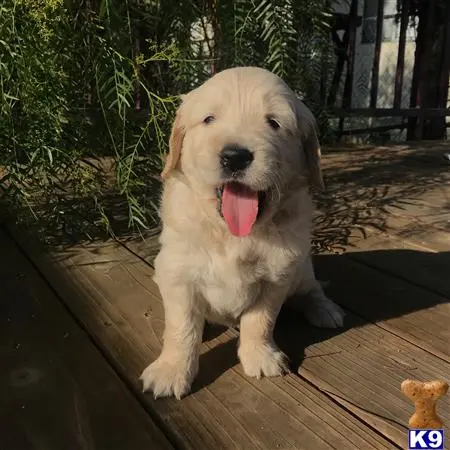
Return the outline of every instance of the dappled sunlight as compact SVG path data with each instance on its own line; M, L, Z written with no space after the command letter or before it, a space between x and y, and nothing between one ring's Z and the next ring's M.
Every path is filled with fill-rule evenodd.
M449 166L443 155L450 148L449 144L438 144L431 146L425 146L359 147L324 150L324 171L327 190L316 196L318 212L315 218L314 246L317 252L328 251L340 251L354 239L364 239L367 235L368 228L387 232L391 231L413 238L432 232L429 227L448 231L449 223L449 211L445 206L450 204L450 193L447 186L450 181Z

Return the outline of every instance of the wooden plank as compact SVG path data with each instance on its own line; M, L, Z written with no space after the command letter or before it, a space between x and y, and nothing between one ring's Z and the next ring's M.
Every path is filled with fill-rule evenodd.
M299 318L291 319L293 313L283 314L277 326L277 340L295 363L303 358L298 355L298 349L308 348L312 353L306 356L299 373L318 387L325 390L331 397L370 424L380 430L400 445L404 445L399 417L405 416L405 409L401 412L400 408L406 408L401 397L391 395L394 389L389 389L391 397L388 403L381 402L374 408L371 398L377 394L384 400L387 396L378 384L391 383L384 378L383 373L384 368L393 368L398 384L407 376L430 379L438 375L445 378L450 366L442 361L441 357L448 361L448 351L449 333L446 326L450 318L448 306L443 299L422 291L399 280L388 283L385 276L371 269L363 267L365 273L355 270L354 263L340 259L324 267L323 261L319 259L319 277L327 282L331 281L330 295L340 301L342 305L352 307L357 313L365 312L367 316L377 322L378 327L372 326L350 314L347 328L362 327L370 333L360 331L355 335L349 333L338 350L334 345L326 346L321 341L334 342L334 333L318 331L306 325L302 325L302 337L297 336L298 326L293 322ZM344 366L340 365L338 356L333 371L327 366L327 360L318 366L307 361L310 358L353 352L355 348L354 341L362 342L366 339L372 342L369 354L365 355L365 367L358 367L360 355L356 352ZM370 361L375 361L377 367L382 367L381 371L376 373L377 381L371 375ZM426 311L420 310L429 306L428 301L442 307L442 311ZM350 374L353 369L357 379L369 380L367 385L359 386ZM358 308L359 303L372 305L377 315L365 308ZM418 372L417 363L429 368L429 372L425 374ZM342 373L346 373L346 389L340 388ZM380 361L372 359L379 353L386 355L387 360ZM372 284L381 287L371 294ZM396 296L400 299L396 304L392 303L392 296ZM306 341L304 336L310 333L315 336ZM343 293L336 286L347 286ZM408 314L408 321L402 319L403 314ZM359 280L354 290L353 279ZM444 412L449 415L448 404ZM386 347L379 348L381 341ZM387 330L387 335L378 329ZM358 337L359 332L367 337ZM426 350L421 352L416 345ZM428 351L439 356L428 355ZM436 371L441 364L442 370ZM429 333L437 329L437 333ZM355 388L358 392L352 394Z
M371 276L370 286L374 285L365 302L360 302L358 298L349 299L343 294L345 305L370 321L380 321L380 326L407 339L428 350L448 359L450 338L445 325L449 318L450 281L448 275L450 239L450 177L448 165L442 157L443 153L449 149L449 143L421 149L400 146L362 151L334 151L324 155L324 167L329 191L324 203L326 207L317 216L317 238L330 246L330 251L337 250L333 242L338 243L338 252L346 252L347 257L363 263L366 267L342 258L323 265L327 268L324 276L332 276L337 283L360 286L360 292L364 287L364 280ZM388 315L384 319L379 316L384 313ZM400 293L397 300L396 289Z
M319 278L330 283L329 292L331 296L339 298L343 306L369 321L376 323L382 328L395 334L446 361L450 362L450 329L448 325L450 321L450 305L447 299L432 292L391 275L373 269L366 264L359 263L356 255L353 260L344 256L328 255L322 255L316 258L317 273ZM359 257L363 262L373 261L368 253L365 258Z
M255 380L244 377L236 360L236 336L231 330L222 336L205 343L202 349L199 377L193 388L193 393L181 401L169 399L155 401L151 395L142 394L142 400L163 419L183 443L185 448L318 448L322 449L331 448L396 448L378 434L294 374L277 380ZM152 269L119 244L103 243L83 248L77 247L54 256L53 261L57 263L57 269L36 254L32 255L33 259L63 298L113 360L117 368L138 393L140 387L137 378L142 369L159 354L163 327L163 310L156 286L152 280ZM397 436L403 443L403 432Z
M421 204L418 199L415 203L405 201L403 205L389 205L384 208L386 213L384 226L379 230L386 231L393 236L397 236L402 240L432 251L445 252L449 250L450 214L444 209L440 209L435 205ZM418 215L413 215L416 210Z
M405 446L405 430L401 424L403 416L406 424L410 407L396 387L389 381L386 389L382 369L374 376L370 377L370 366L366 367L363 372L357 371L357 376L351 373L352 367L358 365L361 358L360 354L356 353L349 356L350 362L343 366L337 366L336 371L351 372L347 374L351 380L346 391L345 400L341 404L347 407L352 400L351 390L356 389L362 389L358 398L362 400L362 409L367 409L372 412L363 416L358 415L370 425L382 430L384 434L401 446ZM341 335L341 330L333 331L319 331L307 326L307 331L305 336L305 327L297 315L288 312L280 320L277 330L277 340L292 359L294 366L301 360L304 348L317 348L315 355L342 350L330 348L322 342ZM439 359L393 335L373 326L373 333L376 337L366 356L366 361L371 361L373 354L379 352L378 345L381 340L398 356L398 349L404 349L403 357L406 362L409 351L413 359L422 362L426 366L413 374L425 379L438 375L445 378L450 366ZM369 376L370 382L376 385L376 391L383 400L386 396L390 399L386 402L380 400L380 405L373 409L370 402L370 397L374 395L371 391L367 392L364 379L358 383L353 377L359 378L362 372L365 376ZM362 327L372 329L370 325L358 318L351 316L347 327ZM144 284L150 286L148 277L143 274L140 269L135 269L132 274ZM352 334L344 338L344 345L349 349L354 349L356 336ZM314 369L313 376L320 374L320 380L324 377L322 373L328 370L326 364ZM379 362L383 368L392 366L392 359L381 357ZM402 376L407 377L406 373L397 371L395 375L399 385L402 380ZM260 389L266 389L258 381L248 380ZM230 330L226 334L237 337L237 332ZM309 382L315 383L313 377L308 377ZM290 378L291 382L295 384L298 379ZM357 414L358 408L353 408L352 412ZM397 420L397 424L391 425L392 420ZM333 382L339 384L339 376ZM389 418L380 420L379 415ZM386 412L392 409L396 410L390 414ZM369 281L370 277L365 280L366 286ZM330 386L335 386L330 378ZM264 380L270 384L274 380ZM448 415L448 408L443 412ZM152 289L156 290L156 286L152 285ZM302 325L299 330L299 321ZM388 396L386 390L390 392Z
M420 181L418 177L416 186L410 186L410 196L406 192L409 187L389 188L380 179L380 184L373 190L354 186L354 196L360 200L351 203L343 191L342 203L339 199L332 209L324 210L317 213L316 221L318 225L316 232L319 239L321 235L330 240L341 240L342 248L347 247L351 250L362 245L371 236L378 235L383 242L388 237L401 243L400 248L410 248L427 252L440 252L444 254L450 249L450 213L447 208L446 197L450 196L450 191L445 185L435 188L430 187L426 193L419 192L426 189L426 184L420 188ZM326 230L333 223L342 225L341 229ZM376 245L376 239L372 239L364 248L368 249L370 244ZM346 211L342 210L345 202L349 205ZM369 200L365 204L364 199Z
M341 134L344 135L367 134L373 133L377 133L399 129L403 129L407 128L407 124L393 124L389 125L377 126L354 129L350 129L342 130Z
M345 255L369 266L418 286L446 299L450 299L450 279L447 275L450 264L450 253L434 251L397 236L375 230L366 229L366 235L351 239L346 249Z
M423 248L417 247L411 258L412 246L403 244L403 250L392 251L388 249L396 244L401 246L402 241L385 235L382 241L378 232L371 239L361 240L365 244L353 245L350 249L385 249L380 252L373 251L348 253L344 256L318 256L316 265L320 279L331 283L330 294L333 298L342 299L341 304L387 331L406 340L446 361L450 361L450 331L447 325L450 321L450 305L446 297L428 291L432 289L438 291L448 289L450 283L445 275L448 270L448 255L423 251ZM415 281L413 286L407 280ZM399 274L404 279L397 279ZM359 265L357 260L365 263ZM418 287L422 283L423 289ZM339 290L342 285L344 290Z
M352 117L356 116L367 117L435 117L450 116L450 109L446 108L404 108L400 109L390 108L332 108L330 114L336 117Z
M384 0L378 0L377 16L376 23L376 35L374 55L372 69L371 87L370 94L370 108L376 108L378 93L379 72L380 58L381 53L382 37L384 14Z
M415 377L426 380L435 377L449 378L449 364L422 350L376 325L368 323L350 312L346 320L346 331L342 333L318 329L303 323L299 334L297 319L294 314L286 312L281 316L277 331L277 339L290 356L298 355L300 363L299 372L320 388L324 382L335 397L341 396L347 405L353 405L352 411L359 415L358 410L366 411L368 420L385 434L396 434L396 429L401 433L407 422L407 411L411 409L398 391L398 386L404 378ZM335 299L341 302L345 298L341 295L349 292L339 287L332 289L335 280L331 280L328 291L333 294ZM447 397L439 406L439 411L447 418L450 413L450 405ZM305 349L304 354L300 355L299 348ZM399 434L399 444L405 449Z
M448 143L422 148L406 146L324 150L323 167L327 190L324 194L317 196L317 203L320 210L316 218L316 239L320 242L331 246L338 244L345 247L357 234L363 238L369 228L387 232L422 247L437 251L445 251L449 249L450 213L448 207L450 203L450 173L444 155L450 148Z
M401 4L401 12L400 31L398 47L398 52L395 81L394 101L393 105L395 109L400 109L401 107L402 94L404 71L405 50L406 46L406 34L409 22L409 18L410 0L404 0ZM447 105L443 105L444 108Z
M368 421L381 432L396 439L401 448L407 448L405 424L412 411L411 407L398 392L398 387L405 378L416 378L427 380L438 378L449 381L449 366L432 355L420 351L415 347L374 325L369 325L350 314L347 319L348 331L326 340L322 331L317 339L320 343L309 345L298 373L329 394L338 402L360 417ZM439 404L438 409L446 423L445 433L447 433L450 415L450 403L447 396ZM292 322L282 324L285 329L292 330ZM315 332L306 328L303 334ZM293 344L289 336L286 339Z
M0 228L0 246L3 256L0 262L0 280L2 288L0 307L0 357L2 364L0 375L0 392L1 448L23 450L33 449L140 450L144 448L167 449L172 448L168 441L80 328L20 251Z

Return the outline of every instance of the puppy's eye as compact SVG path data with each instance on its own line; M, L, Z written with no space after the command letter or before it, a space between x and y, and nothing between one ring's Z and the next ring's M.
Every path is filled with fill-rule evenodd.
M274 119L271 117L267 117L266 120L269 125L275 130L280 128L280 124Z
M210 115L206 117L203 121L204 124L208 124L212 123L215 119L215 117L211 115Z

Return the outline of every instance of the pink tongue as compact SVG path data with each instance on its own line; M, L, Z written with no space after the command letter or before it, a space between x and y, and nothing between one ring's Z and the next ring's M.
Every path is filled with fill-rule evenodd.
M233 235L242 237L249 235L257 218L258 210L258 193L239 183L226 183L223 188L221 212L230 231Z

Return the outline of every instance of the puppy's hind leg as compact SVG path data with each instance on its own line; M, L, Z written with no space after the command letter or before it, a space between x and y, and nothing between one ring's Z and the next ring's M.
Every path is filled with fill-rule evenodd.
M307 321L313 325L322 328L337 328L343 326L345 313L342 308L326 296L320 284L316 279L313 270L312 261L310 261L305 268L306 272L302 278L301 282L296 288L293 293L286 302L287 306L302 312Z

